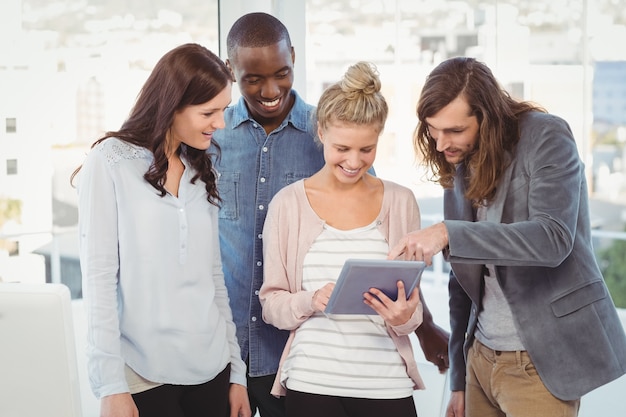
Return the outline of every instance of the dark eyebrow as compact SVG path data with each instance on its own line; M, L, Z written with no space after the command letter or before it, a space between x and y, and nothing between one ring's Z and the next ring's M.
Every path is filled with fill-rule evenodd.
M432 128L439 130L446 131L460 130L464 130L468 128L468 126L464 125L460 125L443 128L443 129L435 127L429 123L427 121L426 123L427 127Z
M231 105L232 101L230 102L229 102L227 106L223 108L221 107L201 107L201 109L200 109L203 113L207 113L212 112L223 110Z
M287 71L291 71L291 67L287 66L285 66L283 67L277 71L275 72L277 73Z
M267 76L265 75L253 73L247 73L249 74L245 74L243 78L255 78L253 77L260 78L264 78ZM285 66L281 68L273 73L273 75L276 74L287 71L291 71L291 69L289 66Z

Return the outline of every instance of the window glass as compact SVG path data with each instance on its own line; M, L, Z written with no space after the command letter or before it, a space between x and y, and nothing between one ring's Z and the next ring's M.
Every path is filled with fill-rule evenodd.
M586 165L593 227L598 258L617 305L626 308L626 293L623 289L625 272L620 256L626 244L626 138L626 49L617 46L626 41L626 3L622 0L488 0L408 0L384 1L353 0L340 2L329 0L307 0L307 70L308 100L315 104L324 88L339 79L349 64L365 59L376 64L380 72L384 94L389 102L390 114L379 144L375 166L378 175L411 187L416 192L425 226L442 218L442 188L429 180L429 173L419 164L412 146L412 134L417 122L415 107L425 78L432 68L446 58L461 55L472 56L486 63L509 93L516 98L533 101L568 121L576 139L580 155ZM618 239L605 238L604 230L621 232Z
M6 254L15 252L0 246L0 277L11 280L50 275L49 268L42 276L43 262L26 255L39 252L50 263L51 247L57 248L61 257L76 255L75 227L77 222L76 191L69 184L70 173L81 164L91 144L106 131L118 129L130 110L138 92L156 62L165 52L182 43L197 42L218 53L218 0L91 0L69 1L31 0L3 0L0 10L0 120L6 120L6 129L0 131L0 155L12 155L17 159L3 162L0 174L0 201L19 201L19 209L8 216L0 203L0 241L5 238L17 239L21 255L4 261ZM52 229L59 240L51 246ZM65 271L63 264L56 270Z
M14 118L6 118L6 123L5 121L6 129L6 133L15 133L17 130L17 126L16 119Z
M569 121L588 171L594 227L622 231L626 220L626 49L618 47L626 40L626 3L622 0L487 0L406 0L384 1L360 0L306 0L306 100L315 104L322 90L341 76L347 65L363 59L377 64L391 111L379 148L376 166L378 174L414 188L427 222L441 215L441 188L432 182L416 160L410 139L416 124L415 107L425 75L441 60L454 55L470 55L485 61L513 96L537 102ZM76 226L76 191L69 186L69 175L82 161L91 143L107 130L118 129L130 109L138 91L158 57L176 45L193 40L218 51L218 0L184 0L174 3L168 0L85 0L78 2L39 0L5 0L0 15L0 117L6 121L4 132L0 130L0 155L14 155L16 163L10 170L7 162L0 173L0 199L20 201L19 220L5 221L0 214L0 235ZM41 242L31 236L19 240L22 254L42 246Z
M606 195L605 176L618 173L621 185L611 188L622 200L626 199L626 183L621 179L626 172L626 166L623 162L626 93L626 49L613 47L618 40L626 40L626 14L623 1L591 0L523 1L519 0L465 1L437 0L433 1L397 0L391 2L307 0L307 72L310 101L315 102L324 88L338 79L348 65L359 60L370 60L378 66L391 110L377 163L378 170L404 183L411 183L428 194L424 176L409 175L414 164L410 138L416 123L415 107L425 75L437 64L448 57L463 55L475 57L488 64L506 89L515 97L536 102L569 121L577 140L581 156L588 165L592 192ZM599 157L603 161L598 167L594 163Z
M17 159L10 159L6 160L6 174L9 175L17 175L18 171L18 163Z

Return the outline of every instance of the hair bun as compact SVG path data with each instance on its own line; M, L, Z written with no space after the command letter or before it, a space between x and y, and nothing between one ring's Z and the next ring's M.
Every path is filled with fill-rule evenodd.
M341 88L344 93L348 94L350 98L355 98L360 94L370 95L379 92L381 88L381 83L378 74L377 68L371 63L361 61L349 67L346 72L340 83Z

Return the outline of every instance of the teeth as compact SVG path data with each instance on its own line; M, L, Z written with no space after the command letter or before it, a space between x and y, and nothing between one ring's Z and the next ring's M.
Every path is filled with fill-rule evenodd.
M277 105L279 103L279 99L274 100L269 102L264 101L260 102L265 106L269 107L273 107Z
M344 168L343 168L345 171L352 174L357 172L360 170L356 169L352 170Z

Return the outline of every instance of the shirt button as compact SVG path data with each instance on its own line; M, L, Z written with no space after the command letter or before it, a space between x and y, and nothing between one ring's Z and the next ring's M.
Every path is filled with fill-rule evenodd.
M259 290L257 290L253 293L257 296L259 295Z
M262 239L262 234L258 234L257 237L258 239Z
M264 210L264 205L259 205L258 208L260 210Z
M253 316L252 318L251 316L251 321L254 322L258 321L257 320L257 318Z
M266 181L266 180L263 176L261 179L260 177L260 182L263 183L267 182Z
M264 152L268 152L268 148L267 147L263 147L262 150Z
M261 266L262 264L262 262L261 261L257 261L257 266Z

